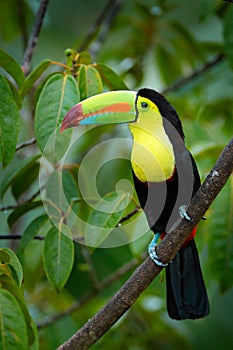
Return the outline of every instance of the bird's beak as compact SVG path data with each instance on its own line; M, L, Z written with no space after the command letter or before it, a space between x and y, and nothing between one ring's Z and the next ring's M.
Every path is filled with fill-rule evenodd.
M61 126L60 132L61 132L68 128L74 127L79 125L102 124L127 123L132 122L136 120L136 112L135 108L136 92L130 91L116 91L108 92L93 96L79 103L70 109L65 116Z

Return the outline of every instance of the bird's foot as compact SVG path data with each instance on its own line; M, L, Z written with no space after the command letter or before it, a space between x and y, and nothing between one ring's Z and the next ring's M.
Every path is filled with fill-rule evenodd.
M192 222L192 218L187 214L186 209L187 208L186 205L183 205L179 207L179 213L181 218L186 220L187 221ZM203 215L202 220L206 220L208 219L204 216Z
M169 265L167 263L163 263L158 256L156 252L155 248L157 245L158 240L160 236L159 232L158 234L157 232L148 247L148 252L150 257L153 261L154 263L160 267L165 267Z
M186 220L187 221L192 222L192 218L187 214L186 207L187 209L186 205L183 205L179 207L179 213L181 218Z

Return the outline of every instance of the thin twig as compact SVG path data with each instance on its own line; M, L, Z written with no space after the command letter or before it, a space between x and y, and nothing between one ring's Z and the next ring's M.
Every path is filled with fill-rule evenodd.
M141 260L134 258L132 260L126 263L122 266L116 271L105 278L101 281L99 283L98 288L93 290L82 297L76 302L67 309L66 310L51 317L39 324L37 326L38 329L42 329L57 321L65 316L67 316L76 311L82 306L98 295L99 293L112 284L118 280L123 276L126 274L136 266L137 266L140 261L145 258L144 254L140 259Z
M35 193L31 195L31 197L24 201L24 202L16 204L4 206L0 206L0 211L3 211L14 210L23 205L27 204L31 202L39 195L41 191L45 186L44 186L40 188L35 192Z
M100 281L98 279L96 271L88 249L86 246L82 245L80 246L82 257L83 255L84 260L88 267L88 272L90 280L94 289L95 290L99 290Z
M149 285L160 272L162 268L158 266L148 257L136 270L133 274L117 293L106 303L100 311L96 314L78 331L67 341L60 346L57 350L76 350L74 349L84 350L88 349L108 330L113 326L126 311L130 308L140 295ZM192 221L182 220L174 230L166 235L162 242L157 247L157 252L162 262L167 263L174 257L183 244L190 233L197 224L223 187L233 170L233 137L224 149L215 166L207 177L205 181L193 198L188 209L188 215L192 217Z
M19 240L21 239L23 235L21 234L1 234L0 236L0 240ZM46 238L43 236L37 236L39 235L35 236L34 235L33 239L38 240L43 240Z
M30 70L30 65L35 49L39 36L43 22L44 17L46 12L49 1L50 0L41 0L39 8L37 12L35 21L31 36L30 36L27 48L26 49L24 56L23 64L23 68L25 75L29 75L28 74Z
M186 84L190 82L199 76L201 76L209 70L224 60L225 57L224 54L219 54L211 60L209 61L200 68L194 71L193 73L186 77L179 79L166 88L164 89L162 93L167 93L176 90L180 88Z
M7 212L9 210L13 210L19 207L21 204L14 204L12 205L0 206L0 211L5 212Z
M95 57L100 49L106 38L110 30L112 25L115 18L119 12L121 8L123 1L124 0L116 0L109 12L108 16L106 18L105 22L103 22L102 27L100 30L100 32L97 38L93 43L93 44L90 49L90 51L93 57Z
M118 226L121 226L121 223L128 220L132 217L137 213L142 211L143 210L139 207L136 207L136 208L126 215L119 221Z
M87 34L83 41L77 50L79 52L86 50L92 41L96 34L99 30L106 17L108 16L109 12L110 11L117 6L119 2L122 2L122 0L109 0L108 2L102 11L97 18L95 22L91 25Z
M34 137L30 139L24 142L23 142L16 146L16 151L17 151L25 147L36 144L36 140Z

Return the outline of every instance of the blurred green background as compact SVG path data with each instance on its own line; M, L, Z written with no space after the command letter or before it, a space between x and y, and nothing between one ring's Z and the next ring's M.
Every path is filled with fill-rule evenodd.
M207 175L225 145L232 136L233 131L233 4L224 1L196 0L185 1L176 0L130 0L118 2L118 11L108 12L86 49L90 50L94 61L108 65L120 75L132 91L144 86L167 92L166 96L176 109L183 123L187 145L195 157L202 179ZM208 220L200 223L197 240L204 275L210 299L211 315L202 320L177 322L169 319L166 313L164 274L160 275L121 319L92 349L123 349L132 350L167 349L232 349L233 343L233 183L232 176L206 215ZM40 348L44 350L52 350L67 339L99 309L122 284L133 270L129 271L99 292L93 287L93 273L100 281L143 252L150 238L146 237L130 245L108 249L98 249L86 259L85 248L76 245L75 262L72 273L65 287L58 295L46 280L42 262L43 242L33 241L27 247L23 261L25 297L33 318L39 326ZM45 58L61 62L65 60L64 51L68 48L78 49L83 44L88 32L108 1L51 0L48 9L32 62L33 68ZM25 47L29 37L39 3L35 0L0 0L0 45L22 65ZM19 143L33 136L33 116L29 111L27 100L22 110L22 122L25 127L20 132ZM114 176L108 177L108 188L114 188L116 180L128 176L128 166L117 163L113 168ZM202 68L198 75L176 86L172 84ZM105 131L109 134L122 136L126 132L118 127ZM21 232L32 217L28 217L14 229ZM86 152L93 141L92 137L82 144L82 153ZM8 232L4 213L0 212L3 233ZM106 191L106 182L99 181L99 191ZM11 193L6 194L3 205L11 201ZM13 246L9 241L0 241L1 246ZM216 62L208 70L208 64L217 58ZM75 308L73 312L65 312L71 307ZM101 135L94 135L98 140ZM53 315L59 315L57 320Z

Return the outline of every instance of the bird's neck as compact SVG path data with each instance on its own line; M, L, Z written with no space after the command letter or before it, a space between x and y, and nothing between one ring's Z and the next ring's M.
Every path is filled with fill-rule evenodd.
M145 118L141 118L143 121L138 120L135 124L128 124L133 137L133 144L131 158L132 167L135 174L140 181L145 182L158 182L165 181L172 177L175 167L175 159L173 147L166 133L163 125L161 116L159 117Z

